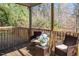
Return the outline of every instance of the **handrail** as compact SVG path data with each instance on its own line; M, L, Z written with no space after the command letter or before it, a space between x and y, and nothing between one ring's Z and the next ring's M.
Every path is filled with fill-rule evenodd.
M7 29L19 28L28 29L30 28L22 27L17 27L10 26L6 27L0 27L0 30L6 30L4 29L8 30ZM45 29L35 28L31 28L31 30L39 30L48 31L52 31L49 29Z
M46 29L34 28L30 28L33 30L39 30L48 31L52 31L50 29Z

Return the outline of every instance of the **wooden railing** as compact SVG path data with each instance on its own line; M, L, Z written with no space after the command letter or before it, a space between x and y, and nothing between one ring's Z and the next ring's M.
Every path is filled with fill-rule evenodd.
M72 32L68 32L58 31L54 31L52 32L54 36L55 42L61 40L63 42L64 39L66 34L68 34L74 36L79 37L79 33Z
M0 27L0 50L6 49L10 47L15 47L15 46L25 42L28 40L29 36L28 37L29 32L28 34L29 29L28 28L20 27ZM33 32L36 31L41 31L48 34L48 36L52 39L49 40L49 44L50 48L54 48L57 42L57 41L61 40L63 43L64 37L65 39L65 34L70 34L71 35L78 36L79 38L79 33L66 32L58 31L52 31L51 33L51 30L41 29L39 29L31 28L31 35L33 35ZM79 50L77 51L79 52ZM79 53L77 54L79 55ZM51 35L51 36L50 37L50 35Z
M0 50L3 50L8 48L17 46L18 45L27 41L28 41L29 37L29 28L21 27L0 27ZM48 34L50 37L50 30L42 29L38 29L32 28L31 33L32 31L31 35L33 35L33 32L36 31L41 31Z
M15 47L15 46L25 42L28 40L28 29L21 27L0 27L0 50L6 49L11 47Z

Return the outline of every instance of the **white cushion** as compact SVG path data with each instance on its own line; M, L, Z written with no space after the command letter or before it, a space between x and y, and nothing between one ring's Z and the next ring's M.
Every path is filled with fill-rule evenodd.
M56 46L56 47L63 50L68 48L69 47L63 44L59 45Z

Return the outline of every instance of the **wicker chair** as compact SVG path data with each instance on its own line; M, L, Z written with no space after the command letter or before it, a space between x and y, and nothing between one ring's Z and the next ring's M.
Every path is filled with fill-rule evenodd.
M69 35L66 34L65 37L65 39L63 43L64 44L56 45L55 50L55 55L64 56L68 56L66 55L71 56L72 56L76 55L77 51L76 49L76 45L77 43L78 37L76 37Z

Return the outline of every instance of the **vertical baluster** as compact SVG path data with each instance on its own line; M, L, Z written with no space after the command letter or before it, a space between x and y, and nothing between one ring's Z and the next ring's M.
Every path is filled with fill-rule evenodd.
M20 36L21 34L21 30L20 32L21 28L18 28L18 34L17 32L18 36L18 44L20 44L22 40Z
M20 44L21 42L22 41L20 35L22 34L20 33L21 31L20 32L21 28L17 28L17 34L18 40L17 38L17 43Z
M25 35L24 31L25 31L22 27L21 31L22 29L22 34L21 39L23 40L23 44L25 41L24 37Z
M6 39L5 37L6 41L6 48L8 48L8 43L7 34L8 34L6 29L6 34L5 35Z
M65 39L65 35L68 33L64 32L64 41Z
M12 43L12 47L14 47L14 43L13 36L13 27L11 30L11 35Z
M7 30L5 30L4 38L5 40L5 48L7 48L7 44L6 33Z
M2 29L2 49L4 49L4 31Z
M13 35L12 37L13 33L12 35L13 29L11 29L11 34L12 46L12 48L14 43L13 42Z
M8 41L9 47L11 47L11 43L10 45L11 42L10 35L10 28L8 31Z
M28 29L25 28L25 32L26 36L25 35L26 40L28 40L28 36L27 32L28 34Z
M59 38L60 36L59 40L62 40L62 32L60 30L59 34Z
M4 30L3 33L4 45L4 50L6 47L5 44L6 46L5 35L5 31L7 30Z
M6 42L5 46L7 49L7 40L6 36L7 32L6 31L8 30L5 30L5 36L4 34L5 38L5 44Z
M10 47L13 47L12 35L12 29L10 29L9 33L10 43Z
M8 31L7 29L7 31L7 46L9 49L9 41L8 34L9 36Z
M15 27L14 29L14 38L13 36L14 42L14 47L16 44L15 33Z
M23 34L22 32L22 38L24 41L25 42L26 42L25 37L25 29L23 27L22 30Z
M0 51L1 49L1 29L0 31Z
M9 49L9 36L8 38L9 34L7 29L7 46Z
M61 38L60 38L62 42L62 32L60 32L60 34Z
M22 31L18 33L22 33L22 35L20 35L21 41L23 43L25 41L23 36L21 36L25 34L23 34L24 32L22 28L20 30Z
M16 35L15 33L16 37L15 35L16 44L17 46L18 42L18 28L16 28L15 31Z
M15 40L17 40L16 31L17 28L14 28L14 42L15 42L14 46L15 46L17 41Z
M57 32L55 34L56 36L55 39L57 43Z
M8 33L6 29L6 36L5 34L6 38L6 48L8 48L8 36L7 38Z
M13 28L11 29L12 33L11 31L12 43L12 47L14 47L14 43L13 34L14 33Z
M6 35L5 31L7 30L4 30L4 35L3 33L4 39L4 50L6 47L6 42L5 33Z
M25 36L26 42L28 40L27 29L25 27Z
M8 47L10 47L10 34L8 29Z
M61 32L59 32L59 45L61 41Z
M61 33L61 37L62 43L64 38L64 33L62 31Z
M24 42L26 42L27 41L26 36L26 31L23 27L23 29L24 33L23 31L24 38Z
M2 29L1 31L1 35L0 33L1 39L1 50L2 48Z
M18 33L17 35L18 30L17 32L18 28L16 28L15 31L16 35L15 33L16 37L15 35L16 42L16 46L18 43Z
M14 28L12 28L12 36L13 46L13 48L15 44L14 35Z
M2 48L2 29L1 31L1 50Z
M14 46L16 45L16 41L15 36L16 33L15 32L16 32L14 27Z
M4 45L3 44L3 29L2 32L2 50Z
M65 32L62 33L63 38L62 41L64 41L65 37Z
M26 29L26 35L27 41L29 38L28 33L28 29ZM31 34L32 34L32 33L31 32Z
M21 39L23 40L23 42L25 42L25 39L24 39L24 32L25 30L22 28L22 36L21 36ZM23 30L24 30L24 31Z
M1 32L1 51L3 47L2 43L3 45L3 42L2 37L3 39L2 34L2 29Z
M5 44L5 48L8 48L6 47L7 43L6 40L7 42L6 37L6 29L4 33Z

